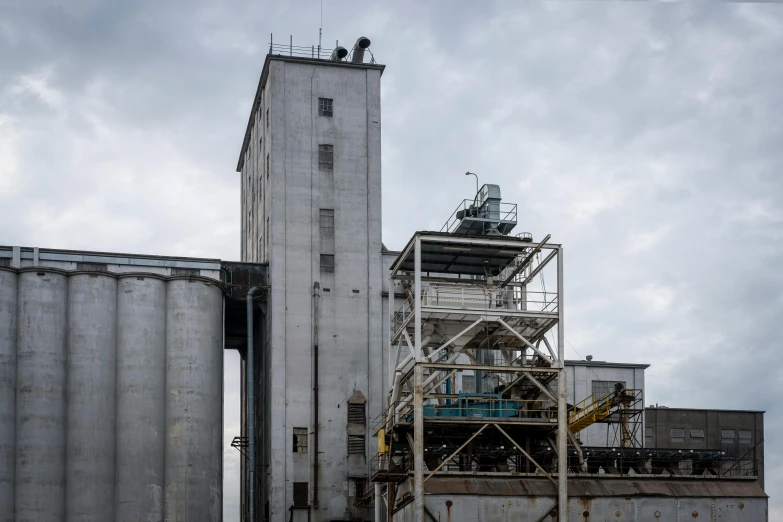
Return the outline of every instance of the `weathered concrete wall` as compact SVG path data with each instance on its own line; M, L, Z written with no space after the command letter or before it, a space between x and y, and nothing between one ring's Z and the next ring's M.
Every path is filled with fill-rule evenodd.
M348 400L357 390L367 399L365 425L383 401L381 367L372 367L372 361L382 360L380 109L380 70L376 68L344 67L281 58L267 61L268 70L242 171L243 261L269 261L271 289L268 310L268 355L264 369L266 405L261 469L266 470L259 513L268 500L270 520L288 520L290 507L294 504L294 482L308 482L308 503L314 504L313 447L313 351L314 343L313 282L321 283L319 321L319 442L318 507L313 506L312 521L341 519L354 508L349 499L356 494L352 477L366 477L374 440L365 433L365 454L348 454ZM308 456L293 453L293 428L308 428ZM319 221L320 208L334 210L334 234L324 240ZM334 146L333 171L319 170L319 146L323 144ZM318 116L318 98L332 98L334 117ZM334 254L334 273L322 270L320 255ZM305 510L294 514L305 518Z

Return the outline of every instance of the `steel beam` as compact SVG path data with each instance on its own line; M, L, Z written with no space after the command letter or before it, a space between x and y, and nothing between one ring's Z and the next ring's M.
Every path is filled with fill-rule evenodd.
M530 243L524 243L520 241L497 239L493 237L471 237L451 235L446 236L422 234L417 237L426 243L444 243L458 245L475 245L485 247L491 247L496 246L498 247L523 249L530 248ZM547 243L541 246L541 250L556 250L560 248L560 244Z
M563 273L563 249L561 245L557 251L557 277L558 311L558 366L561 370L558 380L558 409L557 413L558 427L557 433L558 475L558 519L564 522L569 520L568 513L567 474L568 470L567 457L567 433L568 429L567 418L567 398L566 375L564 368L564 340Z
M414 246L415 253L414 268L415 281L414 308L414 357L416 362L422 362L422 347L421 343L422 339L422 306L421 263L421 240L419 236L416 236Z
M463 449L481 433L489 424L485 424L472 435L447 458L442 461L440 465L427 476L423 481L425 482L434 475L456 455Z
M423 486L424 478L424 440L423 401L423 367L419 364L414 365L414 475L414 522L424 522L424 490Z
M456 369L483 370L498 373L515 373L525 371L533 371L543 373L558 373L561 371L557 368L526 366L511 366L507 367L490 365L468 364L438 363L430 363L426 362L421 365L426 368L432 368L441 370ZM466 355L471 356L466 352L461 352Z
M542 246L552 237L549 233L538 245L536 245L533 249L523 260L512 272L512 273L497 287L501 289L508 285L518 273L528 266L535 256L536 253L540 252Z
M498 317L498 322L503 325L506 329L518 338L536 353L540 356L545 360L551 362L547 356L531 343L523 336L517 332L509 325L504 321Z
M492 425L505 436L515 447L519 451L540 471L556 486L559 485L546 470L542 467L515 441L497 424Z
M552 250L543 261L538 264L532 271L525 280L521 282L521 285L524 286L530 283L533 279L557 254L558 250Z

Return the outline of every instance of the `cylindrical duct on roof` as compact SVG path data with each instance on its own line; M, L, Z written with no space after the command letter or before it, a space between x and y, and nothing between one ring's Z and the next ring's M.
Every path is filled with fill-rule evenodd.
M348 50L343 47L338 45L334 50L330 57L330 61L342 61L348 54Z
M166 359L166 281L162 277L151 274L133 274L120 277L118 284L117 375L117 522L156 521L163 520L163 502L165 443Z
M365 49L369 48L371 42L369 38L362 36L357 39L357 40L353 48L352 63L363 63L364 59L364 53Z
M113 273L77 272L71 274L68 280L68 322L66 428L66 521L101 522L114 519L116 444L115 430L116 414L116 381L117 279Z
M166 410L165 475L165 519L173 521L190 521L217 522L222 519L222 400L223 348L222 317L223 295L216 282L203 278L174 278L167 282L166 332Z
M0 267L0 522L14 522L14 474L16 414L16 339L17 299L17 274L15 269Z
M18 279L17 356L17 403L15 489L16 521L59 522L65 521L65 446L67 302L68 278L64 272L49 268L29 268L20 270Z

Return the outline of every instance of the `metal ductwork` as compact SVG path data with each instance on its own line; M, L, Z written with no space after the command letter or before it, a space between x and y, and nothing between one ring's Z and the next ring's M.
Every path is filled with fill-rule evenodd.
M362 36L357 39L357 40L353 48L352 63L363 63L364 59L364 51L370 46L371 42L369 38Z
M342 61L348 54L348 50L341 46L337 46L334 50L330 57L330 61Z

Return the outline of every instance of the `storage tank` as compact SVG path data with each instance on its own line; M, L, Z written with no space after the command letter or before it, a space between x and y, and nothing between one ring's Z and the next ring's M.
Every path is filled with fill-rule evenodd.
M18 285L16 416L15 502L16 522L61 522L65 517L65 453L66 333L68 278L65 272L50 268L28 268L19 270Z
M14 484L15 422L16 359L16 324L17 302L17 276L16 271L0 267L0 522L14 522Z
M68 282L68 321L66 431L66 521L104 522L114 519L115 485L116 397L117 279L112 273L72 272Z
M166 350L166 405L165 520L173 522L187 522L196 520L214 522L222 519L222 452L222 377L223 373L222 334L222 292L214 282L204 278L173 278L167 283Z
M0 522L164 521L219 521L222 517L223 292L218 281L202 277L174 277L142 273L115 274L103 271L69 271L37 267L21 269L2 267L0 271Z
M165 278L152 274L128 274L119 277L117 306L118 320L117 343L117 459L117 522L158 521L163 519L163 503L165 440L166 283Z

